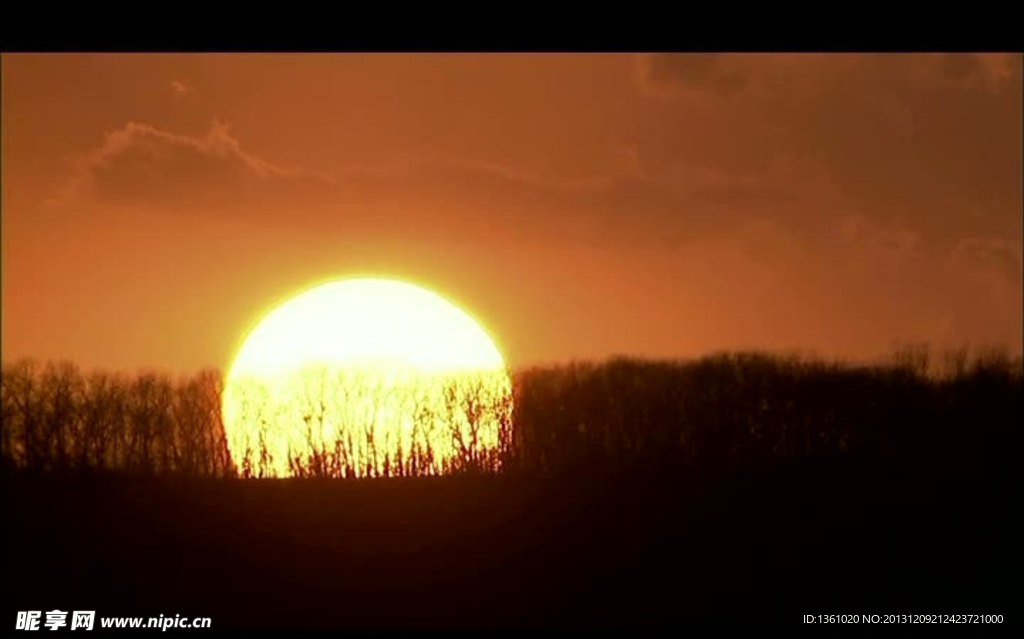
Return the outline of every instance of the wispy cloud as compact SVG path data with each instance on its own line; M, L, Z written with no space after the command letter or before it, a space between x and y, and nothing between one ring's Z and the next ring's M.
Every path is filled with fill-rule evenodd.
M172 80L169 84L171 90L177 98L199 95L197 89L193 86L181 80Z
M730 174L691 163L663 171L642 171L634 150L631 162L604 173L569 180L494 162L439 155L406 156L389 163L351 166L326 172L285 166L247 151L229 125L216 121L205 134L197 136L170 132L148 123L130 122L104 135L99 145L75 159L71 177L50 204L66 204L86 201L151 209L186 208L206 211L237 205L252 211L283 210L345 210L348 221L356 221L368 207L413 211L426 207L438 212L434 219L445 219L445 211L457 211L462 233L467 220L475 219L479 229L489 232L499 229L529 238L560 237L568 241L626 241L673 244L728 223L729 217L764 214L763 207L776 212L793 203L798 179L806 181L806 174L780 171L774 166L767 175Z
M204 174L209 179L217 179L217 174L226 171L241 171L263 179L288 176L295 173L244 151L226 123L215 122L204 136L196 137L171 133L145 123L129 122L120 128L106 133L98 146L74 158L71 176L55 196L46 202L52 205L64 204L97 195L96 190L111 186L111 181L123 183L144 177L163 182L162 175L174 175L176 169L184 169L191 174ZM176 187L185 189L195 187L184 182ZM162 193L152 192L157 197Z
M997 284L1007 285L1019 295L1022 281L1022 250L1021 245L1002 238L982 237L972 237L961 240L952 250L952 258L955 264L984 273L993 278Z

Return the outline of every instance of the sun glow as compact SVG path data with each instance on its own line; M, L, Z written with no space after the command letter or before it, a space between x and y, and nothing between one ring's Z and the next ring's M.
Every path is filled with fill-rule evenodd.
M229 451L240 473L251 476L285 476L298 475L361 476L435 474L466 468L495 469L500 465L502 451L508 441L511 412L511 385L501 354L489 336L473 318L443 298L417 286L393 280L366 278L337 281L317 286L280 305L263 318L243 342L226 379L222 410Z

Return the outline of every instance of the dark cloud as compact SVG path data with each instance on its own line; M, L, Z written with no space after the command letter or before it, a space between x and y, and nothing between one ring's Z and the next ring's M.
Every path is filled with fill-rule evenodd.
M506 164L439 155L396 154L380 163L319 172L282 166L249 152L229 128L219 124L197 137L134 122L110 134L80 162L64 199L91 198L104 204L203 213L274 213L292 218L332 215L340 225L384 227L388 218L420 232L430 210L430 225L450 235L509 233L521 238L677 244L752 218L771 217L802 230L820 227L825 219L859 215L883 227L903 227L920 235L920 242L942 241L950 245L967 236L1011 237L1020 231L1020 98L1012 81L1020 76L1020 62L1006 56L944 55L814 55L697 53L640 55L635 58L639 84L663 106L637 123L629 163L573 180Z
M741 65L733 64L733 58L719 53L690 53L686 54L663 54L640 56L639 61L639 76L643 88L655 93L686 87L711 90L726 95L733 93L743 88L747 79L747 70Z
M722 93L745 90L749 93L760 93L760 98L792 92L807 97L816 91L814 82L834 90L840 82L857 82L852 88L864 88L862 83L875 83L875 90L885 87L918 90L928 86L934 89L969 89L996 92L1012 87L1014 80L1020 76L1020 56L1013 54L948 53L940 54L802 54L736 53L663 53L638 55L635 59L637 79L642 88L668 92L673 89L710 88Z
M227 126L216 122L204 137L194 137L173 134L147 124L129 122L124 127L106 134L99 145L76 159L73 174L58 196L50 200L51 204L73 203L90 198L117 204L123 203L176 201L187 191L209 194L224 190L237 192L242 181L250 177L261 179L286 177L288 172L243 151Z
M78 160L72 178L52 204L69 206L88 202L140 210L221 215L288 216L286 221L301 220L304 216L365 229L390 227L397 233L422 231L425 224L447 235L510 233L523 239L592 242L623 242L670 245L725 228L733 221L768 212L784 215L788 206L800 203L801 189L781 175L729 175L690 164L666 172L619 171L576 180L556 179L490 163L447 157L419 157L380 166L356 166L329 172L316 172L279 165L248 152L227 125L216 124L202 137L172 133L147 124L131 123L106 135L98 146Z
M636 66L639 86L677 117L644 130L638 153L657 165L701 155L724 173L764 170L781 153L800 158L831 181L844 204L882 224L904 224L948 245L971 233L1016 238L1020 232L1021 173L1021 57L998 54L814 54L659 54L638 56ZM734 93L722 92L722 83L738 87Z

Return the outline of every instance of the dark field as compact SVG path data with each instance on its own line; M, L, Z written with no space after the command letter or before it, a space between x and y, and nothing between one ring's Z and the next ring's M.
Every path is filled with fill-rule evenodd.
M1015 583L1020 573L1008 552L1019 539L1015 493L1007 477L994 473L967 477L914 475L883 468L855 469L832 465L740 472L720 476L618 479L578 477L540 481L512 477L431 479L231 481L202 480L18 479L7 484L4 600L8 609L96 609L100 615L175 614L212 617L214 628L266 629L579 627L652 627L799 630L803 614L1012 614L1020 604Z
M245 480L174 471L172 452L164 470L133 467L98 469L79 464L73 439L56 465L37 442L36 467L9 458L4 483L4 607L12 620L17 610L96 610L98 616L153 615L209 616L214 630L322 630L420 628L647 628L821 635L841 632L974 636L1011 631L1019 604L1019 434L1022 380L1016 363L979 365L938 381L908 367L852 370L755 359L710 360L682 366L623 362L530 374L517 382L516 430L502 474L358 479ZM1002 614L1002 626L809 627L801 621L806 614Z

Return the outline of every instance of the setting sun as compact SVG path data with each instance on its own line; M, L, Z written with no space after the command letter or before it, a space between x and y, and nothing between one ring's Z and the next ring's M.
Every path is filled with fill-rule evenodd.
M659 51L640 42L665 19L628 30L639 51L418 50L162 51L53 51L28 43L0 51L0 365L0 474L6 537L0 618L17 632L214 629L221 634L543 630L812 633L850 627L971 623L973 631L1002 629L1018 607L1010 558L1020 544L1012 516L1024 418L1023 57L1019 51ZM75 19L75 42L86 42L94 29Z
M308 473L348 476L439 473L470 465L494 468L511 406L511 386L501 354L483 328L465 312L434 293L407 283L386 279L364 278L330 282L303 292L268 313L247 336L227 376L223 400L224 424L232 459L243 474L282 476Z

